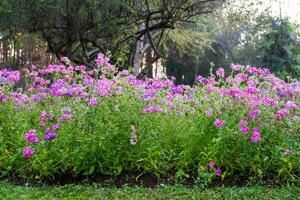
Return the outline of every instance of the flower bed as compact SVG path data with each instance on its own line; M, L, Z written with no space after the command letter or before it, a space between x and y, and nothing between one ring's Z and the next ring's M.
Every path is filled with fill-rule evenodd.
M116 68L101 53L96 61L97 65L96 69L88 69L84 66L52 65L39 69L35 66L25 71L24 88L15 88L14 83L20 81L20 71L0 70L0 177L16 176L32 180L55 177L66 174L71 174L75 177L81 175L88 176L106 175L114 177L124 172L150 174L159 178L170 174L176 181L192 178L195 182L208 183L215 179L223 180L225 178L240 179L258 179L271 175L278 176L282 181L299 182L300 166L300 82L288 83L274 76L266 69L231 64L231 76L225 77L223 68L216 69L216 75L212 74L209 78L197 77L197 83L193 87L185 85L175 85L172 79L153 79L139 80L125 70L118 73Z

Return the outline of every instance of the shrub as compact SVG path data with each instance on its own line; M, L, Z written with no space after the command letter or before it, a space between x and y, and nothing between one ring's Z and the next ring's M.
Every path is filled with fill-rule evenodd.
M50 178L65 174L93 176L102 175L116 176L123 172L149 173L158 177L172 174L177 181L193 176L199 182L209 182L215 178L260 178L271 175L277 175L282 179L292 182L299 182L300 168L300 135L299 110L300 82L288 83L271 74L268 70L249 66L231 65L232 71L231 76L225 77L222 69L217 69L217 76L213 74L207 78L198 76L196 86L176 85L169 79L153 79L139 80L126 70L118 73L103 55L98 57L97 68L91 69L81 66L50 65L39 70L34 66L26 71L24 81L26 85L22 88L16 88L12 85L20 79L20 73L15 71L1 70L0 75L2 82L0 90L0 168L2 177L13 175L29 179Z

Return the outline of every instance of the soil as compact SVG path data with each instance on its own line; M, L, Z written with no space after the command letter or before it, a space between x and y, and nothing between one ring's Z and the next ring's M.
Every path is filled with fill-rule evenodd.
M78 184L95 184L99 185L103 187L107 186L109 187L113 186L117 187L130 186L140 186L152 188L157 187L168 185L173 185L179 183L188 187L192 187L198 184L196 178L198 173L194 172L189 173L189 178L180 181L176 181L174 177L175 173L170 172L166 175L159 178L150 174L140 173L129 173L124 172L114 178L110 176L103 175L97 176L86 176L82 175L76 176L71 173L67 173L54 177L34 180L30 179L26 180L26 178L20 177L16 174L12 174L8 177L0 179L4 181L19 185L31 185L35 186L48 185L55 185ZM236 186L240 187L260 184L269 187L273 187L278 186L283 183L274 175L270 174L259 180L252 180L248 178L239 176L238 178L232 179L226 178L222 180L222 179L218 177L213 180L210 184L203 186L208 187L231 186Z

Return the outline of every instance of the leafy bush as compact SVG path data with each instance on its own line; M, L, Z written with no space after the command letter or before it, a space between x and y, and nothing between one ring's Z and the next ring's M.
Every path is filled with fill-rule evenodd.
M220 68L208 78L198 77L196 86L176 85L169 79L159 80L155 79L139 80L127 71L118 72L103 55L99 54L97 61L97 68L90 70L83 66L50 65L39 70L35 66L25 71L24 88L13 87L14 83L20 81L20 73L16 71L0 70L1 85L0 92L0 170L2 178L11 175L29 179L38 179L55 177L65 174L93 176L102 175L116 176L123 172L149 173L158 177L172 175L179 181L194 176L197 181L207 183L216 178L260 178L270 175L277 175L282 179L293 182L299 181L300 169L300 133L299 112L300 82L287 83L271 74L268 70L231 64L232 75L224 78L224 70Z

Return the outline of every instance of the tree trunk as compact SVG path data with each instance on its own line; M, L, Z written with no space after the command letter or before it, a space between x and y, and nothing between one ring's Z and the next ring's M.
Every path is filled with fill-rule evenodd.
M8 46L6 42L7 41L3 41L3 64L5 65L7 63L8 57Z
M153 72L152 57L152 51L150 47L146 50L146 61L147 73L147 77L149 78L153 78Z
M13 45L13 66L14 70L16 66L15 59L16 61L16 41L14 38Z
M139 38L136 43L136 47L135 51L133 67L134 67L134 74L137 76L142 70L142 61L144 50L144 36L143 36ZM145 25L143 22L139 27L139 31L143 30L145 29Z

